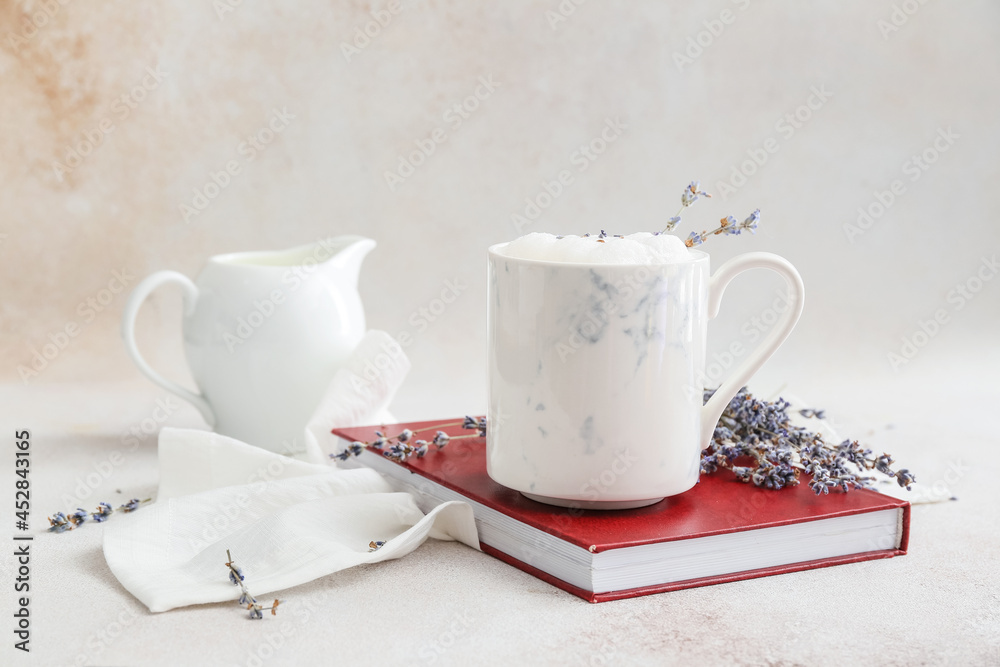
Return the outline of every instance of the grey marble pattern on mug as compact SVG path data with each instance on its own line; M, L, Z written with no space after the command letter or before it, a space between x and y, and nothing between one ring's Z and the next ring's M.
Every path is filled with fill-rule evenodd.
M613 499L639 488L664 489L664 480L679 477L684 485L697 476L690 450L697 445L700 399L696 370L703 364L705 319L703 311L708 267L695 262L660 266L558 266L497 258L490 275L491 300L488 332L490 353L490 413L504 416L491 439L502 443L503 453L490 452L491 473L523 480L524 490ZM621 460L632 461L624 471Z

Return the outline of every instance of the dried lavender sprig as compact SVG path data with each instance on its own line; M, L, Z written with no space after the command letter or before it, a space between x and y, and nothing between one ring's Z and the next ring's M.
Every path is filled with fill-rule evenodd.
M96 523L100 523L108 519L115 511L109 503L101 501L94 513L89 513L81 507L68 515L61 512L56 513L48 519L50 525L48 532L60 533L77 528L82 525L90 518ZM150 502L150 498L142 500L135 498L120 506L117 511L129 513L138 509L144 504Z
M471 417L465 417L464 421L458 421L442 424L437 424L419 429L415 429L409 432L414 433L420 433L426 431L450 427L451 426L456 426L463 425L463 429L469 427L464 426L468 421Z
M237 602L241 605L246 605L246 608L249 612L249 618L255 620L263 618L263 610L268 609L271 611L271 615L276 615L276 610L282 601L275 599L270 607L265 607L261 604L253 597L245 583L245 576L242 569L236 565L232 557L229 549L227 549L227 561L225 564L229 570L229 578L232 584L240 586L241 591L241 595Z
M839 488L846 492L852 489L871 488L875 478L864 473L875 471L895 479L900 486L909 489L915 478L907 469L892 470L893 459L887 453L877 457L868 449L862 448L857 441L846 440L837 445L826 443L822 436L791 424L787 412L790 404L782 399L772 402L757 400L743 387L724 410L709 446L702 454L701 471L707 475L721 467L731 469L740 480L773 489L777 489L798 484L800 471L812 475L811 488L816 494L828 494L831 488ZM805 409L799 412L805 416L823 419L823 410ZM733 463L740 457L750 457L756 466L740 466ZM704 397L706 402L715 390L707 390Z
M354 441L338 454L329 454L330 458L346 461L352 456L358 456L366 449L370 448L382 451L384 456L400 463L415 454L420 459L429 452L431 444L438 449L444 448L450 441L468 438L485 437L486 431L486 418L482 417L478 419L466 415L463 421L435 425L414 430L405 429L395 436L387 436L381 431L375 431L376 439L373 441ZM464 429L478 431L475 435L450 436L440 429L451 426L460 426ZM422 439L413 439L414 434L437 429L430 443Z
M719 227L711 231L692 232L684 242L687 247L691 248L701 245L711 236L720 234L733 235L738 235L743 231L749 231L755 233L760 217L760 212L757 208L741 223L731 215L721 219ZM702 196L710 198L710 194L701 190L700 181L692 181L683 191L681 197L681 207L673 217L669 218L665 227L660 233L672 232L681 221L681 214L686 207L690 206Z
M700 181L693 181L682 191L681 200L681 206L675 215L668 219L666 226L661 233L670 232L674 230L681 220L681 214L686 207L690 206L702 196L709 198L713 196L700 189Z
M756 231L760 218L760 209L755 209L743 222L739 222L735 217L731 215L720 220L720 226L712 231L692 232L684 242L687 247L695 247L704 243L708 237L721 234L732 235L738 235L743 231L749 231L752 235Z

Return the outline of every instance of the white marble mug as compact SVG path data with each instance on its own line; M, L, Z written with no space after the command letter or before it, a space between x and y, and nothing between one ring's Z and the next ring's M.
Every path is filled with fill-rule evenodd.
M802 279L790 262L772 253L754 252L734 257L711 276L708 254L692 250L686 260L649 265L585 264L514 258L502 254L505 243L489 248L488 287L488 406L487 465L490 478L535 500L556 505L588 509L626 509L648 505L690 489L698 482L701 450L707 446L723 410L734 395L786 339L802 312L804 293ZM703 406L707 324L717 313L724 289L737 274L753 268L771 269L783 277L789 289L789 306L774 327Z

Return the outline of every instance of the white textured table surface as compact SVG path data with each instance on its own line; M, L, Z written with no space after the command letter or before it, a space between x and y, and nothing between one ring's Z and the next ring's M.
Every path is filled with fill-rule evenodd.
M859 386L847 379L826 378L795 393L822 398L842 431L891 452L925 484L913 499L955 494L959 500L914 507L908 556L593 605L554 588L495 559L455 543L430 541L405 559L350 570L283 592L280 615L251 623L234 604L211 604L152 615L112 577L101 552L102 527L94 525L64 535L41 535L31 544L31 656L12 649L13 560L6 546L2 566L2 665L65 665L510 664L855 664L1000 664L1000 495L997 491L996 352L926 362L918 372L901 375L896 386ZM13 428L32 428L33 526L42 527L46 514L75 507L73 496L83 496L83 507L154 493L157 485L155 438L149 437L132 451L121 435L151 416L162 393L146 385L84 385L2 386L3 478L12 490ZM403 395L397 407L399 418L443 417L415 393ZM164 423L178 426L200 424L193 410L181 405ZM0 531L9 544L12 527Z

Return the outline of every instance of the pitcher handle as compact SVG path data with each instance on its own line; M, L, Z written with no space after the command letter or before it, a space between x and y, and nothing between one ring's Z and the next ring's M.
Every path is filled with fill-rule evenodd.
M758 347L720 386L702 409L702 428L701 441L702 449L708 447L718 421L726 407L733 397L773 354L788 336L800 317L804 304L804 285L800 275L790 262L775 254L763 252L751 252L733 258L721 266L712 276L709 283L708 316L710 320L718 314L722 296L728 284L739 274L747 270L758 268L770 269L783 277L789 290L789 306L776 326L765 338Z
M196 407L210 427L215 427L216 418L211 407L203 395L192 392L178 384L165 378L150 367L137 348L134 333L136 316L143 302L157 287L167 283L177 283L182 289L185 317L193 314L198 294L197 286L186 276L176 271L165 270L152 274L138 284L129 297L124 309L121 332L128 354L141 372L156 384L188 401Z

